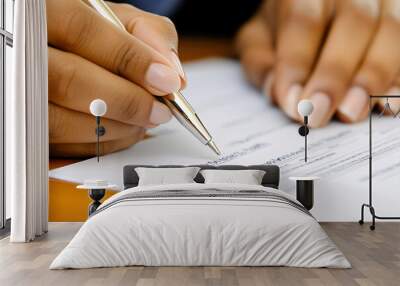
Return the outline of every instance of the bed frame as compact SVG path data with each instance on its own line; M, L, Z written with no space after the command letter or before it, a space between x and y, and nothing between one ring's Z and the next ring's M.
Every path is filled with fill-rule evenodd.
M275 165L252 165L248 166L238 165L223 165L219 166L205 165L189 165L192 166L199 167L203 170L208 169L231 170L262 170L266 172L262 180L262 185L267 187L271 187L277 189L279 188L280 172L279 167ZM157 168L167 168L188 167L181 165L157 165L159 166L151 165L126 165L123 170L123 175L124 189L135 187L138 185L139 179L138 175L134 169L138 167ZM194 180L198 183L204 183L204 178L199 172Z

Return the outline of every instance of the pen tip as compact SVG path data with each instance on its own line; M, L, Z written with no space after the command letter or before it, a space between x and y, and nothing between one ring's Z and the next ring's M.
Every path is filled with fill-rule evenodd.
M221 155L221 153L219 149L214 142L215 141L210 140L212 141L209 141L207 144L217 155Z

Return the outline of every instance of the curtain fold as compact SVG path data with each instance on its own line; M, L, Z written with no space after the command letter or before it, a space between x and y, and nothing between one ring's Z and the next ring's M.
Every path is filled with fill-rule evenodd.
M47 232L48 218L48 111L47 38L47 32L45 0L20 0L15 2L15 8L14 57L15 61L13 77L13 91L10 98L6 98L9 102L9 108L6 112L6 150L7 154L6 165L9 169L7 186L11 188L11 231L10 242L27 242Z

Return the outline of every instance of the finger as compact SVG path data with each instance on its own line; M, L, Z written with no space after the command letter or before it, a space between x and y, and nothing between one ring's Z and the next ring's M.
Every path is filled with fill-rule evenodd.
M330 18L332 12L331 1L323 0L319 1L303 0L283 0L277 37L277 61L274 73L275 77L273 88L273 93L278 104L288 116L294 119L298 119L297 105L303 91L303 87L307 79L318 56L318 52L323 35Z
M395 79L393 83L393 86L400 86L400 72L399 72Z
M400 98L393 98L385 99L387 98L382 98L377 102L380 110L385 112L386 115L390 115L397 114L397 113L400 109ZM400 96L400 85L396 86L392 86L389 90L382 95L384 96ZM389 103L390 107L390 111L385 108L385 105L388 101Z
M388 91L384 95L400 96L400 72L398 72L396 77ZM390 101L390 105L391 105L394 112L398 112L400 109L400 98L391 98ZM382 109L383 108L385 101L384 99L381 99L379 103L379 105Z
M126 28L128 32L153 48L159 52L169 60L181 77L183 84L186 84L186 77L181 63L178 57L178 36L174 24L169 18L146 12L128 4L121 4L109 3L110 6Z
M96 142L96 125L95 118L87 114L63 108L54 104L49 103L49 139L50 143L89 143ZM127 137L132 137L137 136L138 130L143 128L117 122L109 119L101 119L101 125L105 127L106 131L104 135L99 138L101 142L121 139Z
M400 2L396 0L393 1L383 1L382 15L379 27L362 65L355 77L352 84L353 88L350 88L344 100L341 104L338 110L338 114L343 121L350 122L356 122L365 119L368 114L368 94L383 94L391 88L400 68L400 53L398 48L400 45L400 17L392 12L400 10ZM390 4L397 5L397 10L393 6ZM386 100L380 100L384 104ZM393 103L398 100L392 100Z
M96 143L53 143L49 145L49 152L51 157L53 158L57 157L62 158L86 158L98 155L97 154L97 147ZM122 139L112 141L100 142L99 147L99 151L101 156L111 153L119 151L127 148L136 143L143 138L144 134L144 129L138 129L136 136L131 137L127 137Z
M323 48L322 53L314 70L305 88L302 98L308 98L314 103L314 111L310 117L310 123L311 127L319 127L327 124L335 112L343 97L354 74L361 63L377 25L379 16L379 5L378 0L369 0L365 1L341 1L337 16L333 23L326 42Z
M238 53L246 76L251 83L258 87L262 86L266 78L267 74L273 65L274 61L274 54L272 45L271 32L269 28L261 16L258 15L254 17L240 29L236 41L236 49Z
M147 89L151 93L157 95L165 95L179 90L181 85L181 80L179 75L170 63L168 59L145 43L126 32L121 30L110 22L106 20L81 1L71 1L47 0L48 41L51 45L63 50L76 54L107 69L115 74L120 75Z
M171 119L171 113L168 108L157 100L145 90L137 85L102 68L78 56L49 47L48 51L49 63L49 101L67 108L84 113L89 113L89 106L92 100L99 98L103 99L108 105L106 118L133 125L145 127L158 125L166 122Z

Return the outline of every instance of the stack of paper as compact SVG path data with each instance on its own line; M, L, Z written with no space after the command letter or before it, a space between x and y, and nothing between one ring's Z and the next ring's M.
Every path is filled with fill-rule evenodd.
M281 189L294 195L295 183L288 180L288 176L320 176L321 180L316 183L315 194L316 203L312 212L319 220L359 220L360 204L368 200L368 123L349 125L334 122L328 127L311 131L309 137L309 163L304 163L304 138L298 135L298 124L291 122L258 91L249 85L244 78L238 63L230 60L209 60L186 65L186 70L190 83L184 93L214 137L215 141L223 153L219 158L213 155L209 149L200 143L187 131L175 121L150 131L152 137L124 151L102 157L99 163L92 159L51 171L50 177L78 183L90 178L106 179L122 187L122 167L128 164L197 164L201 163L218 164L255 164L262 163L275 164L281 166ZM375 200L377 208L382 215L394 215L398 209L400 197L396 190L399 183L400 162L399 158L400 144L400 121L388 117L374 121L374 148L375 152L374 169Z

